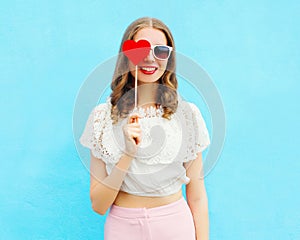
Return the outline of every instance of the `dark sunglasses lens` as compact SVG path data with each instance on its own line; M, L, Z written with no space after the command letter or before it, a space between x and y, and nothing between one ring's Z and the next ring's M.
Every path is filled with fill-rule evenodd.
M154 49L154 54L157 58L162 59L167 59L169 57L170 51L168 47L164 46L155 46Z

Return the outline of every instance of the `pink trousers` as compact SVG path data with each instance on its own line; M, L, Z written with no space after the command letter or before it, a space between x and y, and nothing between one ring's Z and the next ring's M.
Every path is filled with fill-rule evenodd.
M169 204L162 206L151 208L126 208L113 205L112 206L106 220L104 231L104 239L107 240L195 240L195 229L192 215L189 207L183 196L181 199Z

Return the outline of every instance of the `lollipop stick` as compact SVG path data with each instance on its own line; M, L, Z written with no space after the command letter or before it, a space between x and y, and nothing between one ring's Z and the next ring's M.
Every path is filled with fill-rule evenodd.
M137 111L137 75L138 67L136 64L135 71L135 104L134 111L138 112ZM135 116L132 120L132 122L136 122L136 123L138 122L138 118L136 117ZM134 140L136 143L137 145L138 143L138 139L136 138L134 138Z
M137 107L137 75L138 67L136 64L135 69L135 110Z

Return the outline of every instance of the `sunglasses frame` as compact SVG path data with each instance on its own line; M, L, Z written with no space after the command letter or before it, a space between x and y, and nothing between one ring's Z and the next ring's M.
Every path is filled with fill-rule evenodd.
M151 47L152 53L155 58L159 60L168 60L170 56L173 49L172 47L165 45L151 45ZM157 47L167 47L169 50L169 54L167 58L160 58L155 55L155 53L154 48Z

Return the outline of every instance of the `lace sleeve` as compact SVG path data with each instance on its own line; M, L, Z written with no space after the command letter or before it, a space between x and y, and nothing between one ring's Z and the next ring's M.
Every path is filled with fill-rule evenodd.
M192 110L192 114L193 126L195 134L195 153L201 152L205 150L208 146L210 144L210 140L208 131L204 120L200 111L196 105L192 103L189 103Z
M103 125L105 120L105 106L104 104L100 104L93 109L89 116L87 121L83 132L79 140L82 145L90 149L91 149L93 155L98 158L101 158L101 152L97 143L97 139L99 139L99 137L101 130L101 125Z

